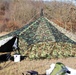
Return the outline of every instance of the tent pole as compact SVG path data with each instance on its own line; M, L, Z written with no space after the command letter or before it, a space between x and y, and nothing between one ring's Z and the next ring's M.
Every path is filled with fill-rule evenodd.
M17 41L17 48L19 55L20 53L19 42L19 35L16 35Z

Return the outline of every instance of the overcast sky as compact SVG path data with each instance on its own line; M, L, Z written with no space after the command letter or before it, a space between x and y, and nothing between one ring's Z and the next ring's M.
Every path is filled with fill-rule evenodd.
M76 6L76 0L42 0L45 1L62 1L69 2L69 1L74 3Z
M71 1L76 2L76 0L43 0L46 1Z
M42 0L45 1L63 1L67 2L72 1L76 6L76 0ZM5 1L12 1L10 0L2 0ZM34 0L37 1L41 1L39 0Z

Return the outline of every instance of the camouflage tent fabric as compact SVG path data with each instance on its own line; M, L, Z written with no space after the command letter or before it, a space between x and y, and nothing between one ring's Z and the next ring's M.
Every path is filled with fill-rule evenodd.
M20 50L22 54L30 56L29 57L29 58L33 58L48 57L50 58L55 57L60 57L60 55L61 54L61 56L64 57L65 55L68 56L76 56L76 51L75 53L76 47L75 48L76 43L76 42L75 42L68 37L62 33L50 23L43 17L38 18L36 21L29 23L31 24L26 25L20 29L13 32L7 35L1 37L0 39L2 39L8 37L12 35L19 35L19 44ZM70 51L71 54L70 54L67 52L65 51ZM60 53L60 54L59 54L58 50L59 52L60 50ZM64 55L63 55L62 55L63 53L64 51ZM53 48L56 47L55 49ZM32 55L34 56L31 56Z

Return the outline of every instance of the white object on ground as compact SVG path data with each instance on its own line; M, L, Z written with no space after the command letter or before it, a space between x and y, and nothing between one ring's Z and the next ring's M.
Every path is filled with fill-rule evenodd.
M55 64L53 62L50 66L50 69L46 70L46 75L50 75L50 74L53 70L55 66Z
M14 57L14 62L20 62L20 55L19 54L15 54Z
M72 73L68 74L66 75L76 75L76 70L66 66L66 68Z

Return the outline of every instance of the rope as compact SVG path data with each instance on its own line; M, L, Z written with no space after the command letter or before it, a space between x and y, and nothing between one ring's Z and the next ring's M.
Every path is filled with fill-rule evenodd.
M1 67L0 70L2 70L10 65L11 61L10 61L5 65L3 66L5 67ZM6 62L5 61L5 63L6 63Z
M0 70L1 70L7 67L11 62L11 61L7 64L3 66L5 67L1 67ZM5 63L6 63L6 62L5 61Z
M9 59L13 58L11 57L11 53L8 53L6 59L7 60L5 61L4 65L5 63L6 65L2 66L4 67L0 67L0 70L2 70L7 67L9 66L12 61ZM6 63L8 60L9 62L8 61L7 65ZM13 62L13 64L14 64L14 63Z

